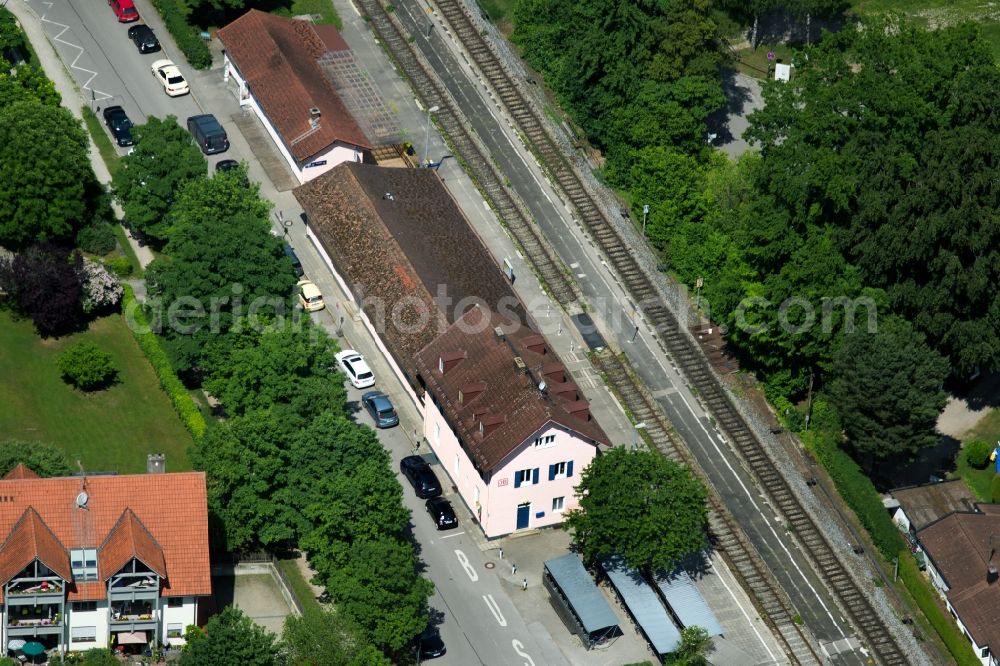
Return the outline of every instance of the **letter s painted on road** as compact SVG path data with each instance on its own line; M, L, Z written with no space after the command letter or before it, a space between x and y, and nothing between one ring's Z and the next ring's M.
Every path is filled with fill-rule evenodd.
M514 649L517 654L525 659L524 666L535 666L535 664L531 657L524 651L524 647L522 643L515 639L512 642Z

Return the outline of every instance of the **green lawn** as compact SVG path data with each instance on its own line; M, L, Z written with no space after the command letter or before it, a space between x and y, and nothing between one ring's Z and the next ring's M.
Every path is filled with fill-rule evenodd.
M761 78L768 78L769 67L773 66L779 59L786 64L792 63L792 50L789 46L782 44L760 44L755 51L747 48L738 51L738 60L735 67L745 75ZM768 60L767 53L774 53L776 60Z
M964 455L960 452L956 461L956 475L964 479L976 495L980 501L991 502L991 483L995 473L995 465L991 462L985 470L979 470L971 467L966 463ZM986 414L968 434L965 438L966 442L978 439L992 445L1000 440L1000 409L995 408Z
M89 331L58 339L40 339L29 320L16 321L9 312L0 311L0 433L3 438L45 441L65 449L71 461L79 460L88 471L145 472L147 452L166 453L168 471L191 470L185 449L193 442L162 390L154 373L120 315L104 317L92 323ZM69 344L86 339L112 354L119 373L119 383L106 390L88 394L73 389L61 379L56 363L59 352Z

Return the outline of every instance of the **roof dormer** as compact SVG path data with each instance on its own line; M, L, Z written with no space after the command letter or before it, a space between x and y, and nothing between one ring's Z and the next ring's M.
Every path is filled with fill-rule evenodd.
M484 392L487 385L486 382L480 381L468 384L459 389L458 396L458 401L460 405L466 405Z
M451 370L467 357L467 352L463 351L451 351L449 352L444 352L439 356L438 371L443 375Z

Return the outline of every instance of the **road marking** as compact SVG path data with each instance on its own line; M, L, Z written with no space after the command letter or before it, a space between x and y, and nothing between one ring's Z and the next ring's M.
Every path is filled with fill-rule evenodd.
M507 627L507 622L492 596L488 594L483 596L483 598L491 612L497 620L501 627Z
M449 535L448 536L440 537L439 540L441 540L455 537L464 535L465 533L464 531L460 531Z
M478 573L471 564L468 558L462 550L456 549L454 552L460 564L466 572L472 582L478 582Z
M76 64L85 52L84 48L76 44L61 39L62 35L69 30L69 26L46 18L47 12L40 17L40 21L61 28L52 38L55 41L79 50L79 52L69 65L70 69L75 69L90 75L90 76L82 86L83 89L90 90L95 94L95 101L102 101L106 99L111 99L113 96L102 91L90 87L90 83L97 77L98 72L81 67ZM53 3L49 2L43 2L50 10Z
M512 642L514 649L517 654L525 659L524 666L535 666L533 659L525 652L523 651L524 645L518 640L514 639Z
M757 636L765 650L773 661L777 661L776 657L772 652L763 637L757 629L756 624L750 617L748 613L734 592L724 579L722 572L726 571L729 575L733 575L725 568L718 568L713 565L710 567L715 571L718 578L740 610L752 630Z

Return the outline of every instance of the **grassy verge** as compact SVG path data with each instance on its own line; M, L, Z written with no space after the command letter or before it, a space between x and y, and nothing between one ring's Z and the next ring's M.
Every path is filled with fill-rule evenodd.
M332 0L293 0L292 4L290 8L282 8L274 11L275 14L283 16L289 16L312 15L321 17L315 23L322 25L332 25L338 30L342 30L342 21L332 4Z
M913 24L920 27L932 29L954 25L968 21L977 23L991 46L996 59L1000 54L1000 11L995 4L978 0L853 0L851 9L859 15L879 15L889 13L900 14Z
M956 470L953 477L958 477L963 479L975 495L979 501L988 503L991 502L991 485L995 472L995 466L991 463L983 470L977 469L969 465L966 459L963 451L959 451L956 461Z
M969 432L966 437L966 441L977 439L985 441L989 444L993 444L1000 441L1000 408L994 408L983 417Z
M119 224L114 224L112 227L124 255L128 259L132 266L133 270L132 277L138 278L142 278L143 270L134 249L126 236L124 228Z
M323 610L321 605L316 598L311 588L302 575L301 572L294 559L278 559L277 564L285 575L292 588L293 592L298 599L303 608L303 613L317 613Z
M82 111L85 124L110 174L113 178L121 167L121 157L105 130L100 120L89 107L83 106Z
M953 620L942 608L937 594L926 577L919 570L912 556L904 552L899 557L899 575L907 590L918 605L924 616L945 644L949 652L959 666L977 666L981 663L973 651L970 645Z
M5 438L45 441L62 448L72 460L78 460L90 471L116 470L123 473L140 473L146 470L146 453L165 452L169 471L190 470L186 450L193 441L175 414L152 369L130 333L123 316L113 315L93 321L87 331L57 339L40 339L29 320L17 320L8 312L0 312L0 413L0 434ZM119 383L103 391L86 393L73 389L62 380L55 360L66 346L80 341L91 342L112 355L119 372Z
M737 51L738 58L736 66L739 71L749 76L765 79L773 77L769 73L769 68L779 61L787 64L792 61L793 52L791 48L782 44L760 44L755 51L748 48ZM774 53L775 59L770 61L767 57L768 53Z

